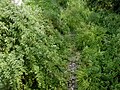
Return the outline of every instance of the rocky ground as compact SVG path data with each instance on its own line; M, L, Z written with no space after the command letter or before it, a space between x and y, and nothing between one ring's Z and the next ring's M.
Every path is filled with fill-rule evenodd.
M80 56L78 52L77 54L70 58L70 62L68 66L68 69L70 73L70 75L68 83L68 90L77 90L77 81L76 72L78 65L79 56Z

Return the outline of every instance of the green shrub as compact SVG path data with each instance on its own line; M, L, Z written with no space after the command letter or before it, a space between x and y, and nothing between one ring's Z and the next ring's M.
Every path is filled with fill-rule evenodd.
M32 89L41 90L61 90L66 89L67 75L66 66L67 68L67 56L69 51L68 51L67 47L68 47L62 35L55 29L54 28L50 20L46 19L43 14L42 10L40 8L36 9L37 8L31 8L28 4L28 6L24 5L21 7L14 6L14 5L4 1L0 1L0 89L3 90L24 90L22 89L29 90L34 90Z

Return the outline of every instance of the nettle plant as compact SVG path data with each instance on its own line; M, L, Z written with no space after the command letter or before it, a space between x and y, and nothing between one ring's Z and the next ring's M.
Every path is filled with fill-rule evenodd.
M63 42L65 42L63 37L57 30L52 27L51 21L47 20L42 14L42 11L39 7L39 11L38 9L34 9L29 6L23 5L25 6L18 7L14 5L4 1L0 1L0 89L3 90L24 90L22 89L29 90L37 89L42 90L61 90L66 89L66 72L66 66L67 60L66 56L67 48L66 50L67 45Z

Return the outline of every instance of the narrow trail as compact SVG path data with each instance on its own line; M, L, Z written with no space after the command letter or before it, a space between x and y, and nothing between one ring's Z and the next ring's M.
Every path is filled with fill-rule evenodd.
M69 61L70 60L68 67L68 69L70 73L70 75L68 83L68 90L77 90L77 84L76 71L78 67L78 61L80 57L80 54L77 52L74 53L76 54L71 57L70 57Z
M70 72L68 84L68 90L78 90L78 89L77 86L78 88L77 83L77 78L76 73L78 66L78 62L80 61L78 61L80 58L80 54L76 49L75 44L75 40L74 42L75 38L75 32L74 35L72 32L71 34L71 39L72 43L70 44L74 44L73 45L71 53L72 51L71 56L72 57L69 57L68 71Z

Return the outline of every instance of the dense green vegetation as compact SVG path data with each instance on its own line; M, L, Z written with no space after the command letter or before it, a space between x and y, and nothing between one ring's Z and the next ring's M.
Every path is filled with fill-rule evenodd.
M0 73L1 77L0 82L1 80L0 88L4 90L21 90L25 89L26 90L33 89L48 90L46 89L54 90L59 88L60 89L66 89L67 77L66 78L67 72L66 73L67 61L67 56L69 51L67 48L68 42L66 45L66 42L62 35L58 32L58 30L53 27L52 23L53 22L48 19L46 19L42 13L42 11L39 7L38 10L36 7L32 8L29 6L18 7L14 6L8 2L9 3L4 3L4 1L1 1L0 7L0 60Z
M87 5L91 8L93 8L97 11L102 10L106 10L104 11L108 10L113 12L120 13L120 2L119 4L120 1L118 0L85 0L87 1Z
M80 54L80 58L77 63L79 63L78 68L76 72L77 78L78 90L120 90L120 29L120 20L118 0L57 0L32 0L26 1L23 5L19 7L12 4L7 0L2 0L0 3L0 90L67 90L67 82L69 78L68 65L69 61L69 57L74 53L79 52Z
M98 12L91 11L87 8L86 7L86 3L85 3L80 0L75 0L77 1L73 3L72 0L68 8L69 9L65 11L66 15L65 15L69 25L76 31L76 40L75 38L76 46L77 50L80 51L81 55L81 57L80 62L79 60L80 65L79 69L77 73L78 79L78 89L81 90L119 90L120 88L120 76L119 78L120 72L119 74L120 70L119 66L120 64L120 54L119 56L120 51L119 50L120 44L119 39L120 41L120 32L119 34L120 26L120 15L118 15L114 13L100 11Z

